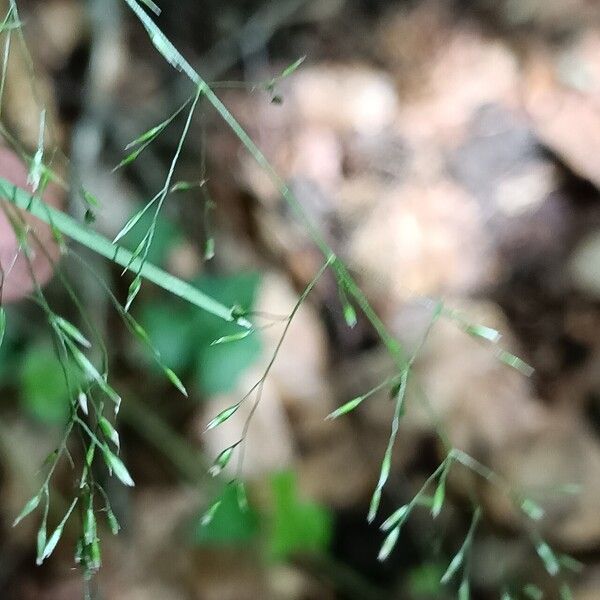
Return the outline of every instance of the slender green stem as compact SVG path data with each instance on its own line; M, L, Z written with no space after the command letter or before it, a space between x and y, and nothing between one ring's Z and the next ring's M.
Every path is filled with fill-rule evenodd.
M26 210L43 221L58 229L66 236L82 244L108 259L124 267L128 266L134 270L139 271L140 275L158 285L173 294L227 321L234 321L243 327L250 328L251 324L245 318L235 318L232 313L232 309L222 304L186 282L149 263L144 263L141 258L134 258L132 253L123 247L112 243L108 239L87 227L83 226L64 213L48 205L38 198L0 177L0 195L19 208Z

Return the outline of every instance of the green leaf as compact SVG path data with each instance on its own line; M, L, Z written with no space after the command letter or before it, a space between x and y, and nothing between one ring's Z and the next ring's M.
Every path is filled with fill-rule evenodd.
M123 484L129 487L134 487L135 484L123 462L114 454L109 450L108 446L103 446L102 450L103 452L103 456L108 467Z
M70 410L69 392L62 369L53 349L48 345L43 344L30 346L23 357L18 373L20 398L23 406L28 413L44 423L62 424L67 421ZM69 362L66 367L72 388L78 385L82 378Z
M260 355L261 343L258 336L254 335L240 340L232 344L222 344L198 348L197 361L195 371L196 379L200 388L205 394L211 396L231 392L235 389L240 376L249 366L253 364Z
M258 532L258 515L251 509L241 510L238 504L236 486L232 484L226 486L220 496L203 515L197 518L193 531L193 542L198 545L205 546L243 546L252 541Z
M134 328L135 334L145 343L151 343L159 354L163 362L179 372L185 371L193 364L195 353L199 347L207 344L204 338L204 332L198 330L194 320L194 312L192 308L179 302L162 300L154 302L144 302L138 319L144 327L140 329Z
M378 557L378 561L383 561L387 559L394 548L397 542L400 532L400 526L397 526L391 530L391 531L386 537L379 552Z
M17 526L23 519L34 511L39 505L41 498L41 492L35 496L30 499L25 505L21 512L13 522L13 527Z
M440 583L440 579L445 569L444 565L438 562L427 562L410 569L408 576L408 586L410 597L421 598L439 598L443 597Z
M297 489L295 473L289 471L273 474L271 481L271 486L274 503L269 543L271 556L277 560L283 560L298 553L313 554L325 551L331 539L332 531L332 519L330 513L322 506L299 498Z
M234 323L225 323L205 313L196 313L191 325L192 330L195 335L195 374L198 385L205 394L210 395L230 392L234 390L243 371L256 361L261 349L261 341L259 335L240 336L235 343L222 343L211 345L214 340L240 334L240 327ZM236 314L248 314L254 304L260 278L257 273L243 273L237 275L217 278L204 276L196 280L199 289L232 306L237 306Z

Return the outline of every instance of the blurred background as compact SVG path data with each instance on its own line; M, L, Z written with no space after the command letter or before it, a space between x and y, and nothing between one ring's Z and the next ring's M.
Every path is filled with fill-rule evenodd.
M414 510L387 562L376 560L384 535L365 520L389 435L394 406L385 387L341 420L324 421L338 406L376 386L393 372L393 363L362 315L352 329L346 322L335 279L325 276L296 314L268 378L246 439L243 472L251 507L242 512L228 483L236 464L214 479L206 471L221 450L238 440L251 402L223 426L204 434L207 421L242 397L262 376L298 297L324 261L269 179L206 100L201 100L176 168L175 181L191 182L170 193L159 220L149 259L225 303L250 310L261 331L231 344L210 345L236 329L147 283L130 309L191 393L187 399L177 392L123 325L96 273L124 304L131 277L83 248L73 248L91 268L68 256L61 266L107 343L113 385L124 398L119 420L123 456L137 484L133 490L105 477L104 484L123 529L115 538L103 524L103 565L97 578L98 597L117 600L419 599L456 597L457 584L440 585L440 579L468 532L474 498L484 513L472 546L470 572L473 598L566 598L565 580L577 600L600 599L600 5L593 0L276 0L160 0L159 26L208 82L269 158L326 240L353 272L385 324L408 349L417 349L440 300L464 319L502 332L501 345L536 369L530 377L498 360L496 348L466 334L454 319L439 318L420 350L414 367L416 386L409 392L380 513L384 517L411 500L445 456L443 440L477 458L542 507L545 513L536 530L498 489L460 466L451 470L443 512L434 520L427 508ZM82 184L101 201L93 225L110 239L163 185L186 120L183 111L137 159L112 172L129 153L124 146L173 113L193 92L188 81L158 54L134 15L119 0L22 0L17 4L34 66L15 46L9 58L1 119L4 129L33 153L38 142L40 105L48 112L47 157L72 185L67 210L80 220L86 216L79 192ZM39 486L41 462L58 444L70 403L44 316L32 301L7 306L8 325L0 353L0 597L10 600L68 600L82 597L82 579L71 558L80 523L73 519L50 561L35 567L36 514L14 529L11 522ZM52 522L58 521L73 494L74 473L65 459L53 479ZM566 565L560 578L550 578L534 548L540 534ZM72 301L57 277L46 293L57 313L74 314ZM122 242L134 250L150 222L143 220ZM218 497L223 501L207 526L201 518ZM289 76L280 75L306 57Z

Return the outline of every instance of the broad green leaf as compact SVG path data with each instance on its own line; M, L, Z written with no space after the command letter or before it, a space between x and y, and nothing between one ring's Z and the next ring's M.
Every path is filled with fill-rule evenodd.
M193 531L193 542L198 545L205 546L245 546L258 534L258 516L252 509L241 510L238 504L237 493L234 484L226 485L220 496L203 515L197 518Z
M260 355L261 343L259 336L253 335L229 344L220 344L213 346L209 345L198 349L199 351L196 360L195 374L198 385L205 394L210 396L218 394L231 392L235 389L240 376L249 366L253 364Z
M315 503L299 498L295 474L289 471L273 474L271 484L274 503L269 543L271 556L277 560L283 560L293 556L298 553L311 554L324 552L327 548L331 539L332 531L332 519L330 513L323 507Z
M20 365L18 374L20 398L23 406L27 412L37 419L43 422L57 424L62 424L67 421L70 410L70 402L69 393L63 371L53 349L49 345L41 344L28 347ZM83 377L76 371L70 363L66 365L72 388L76 388Z
M440 579L445 569L444 565L438 562L426 562L410 569L408 576L408 589L411 597L420 598L439 598L443 597L440 583Z

